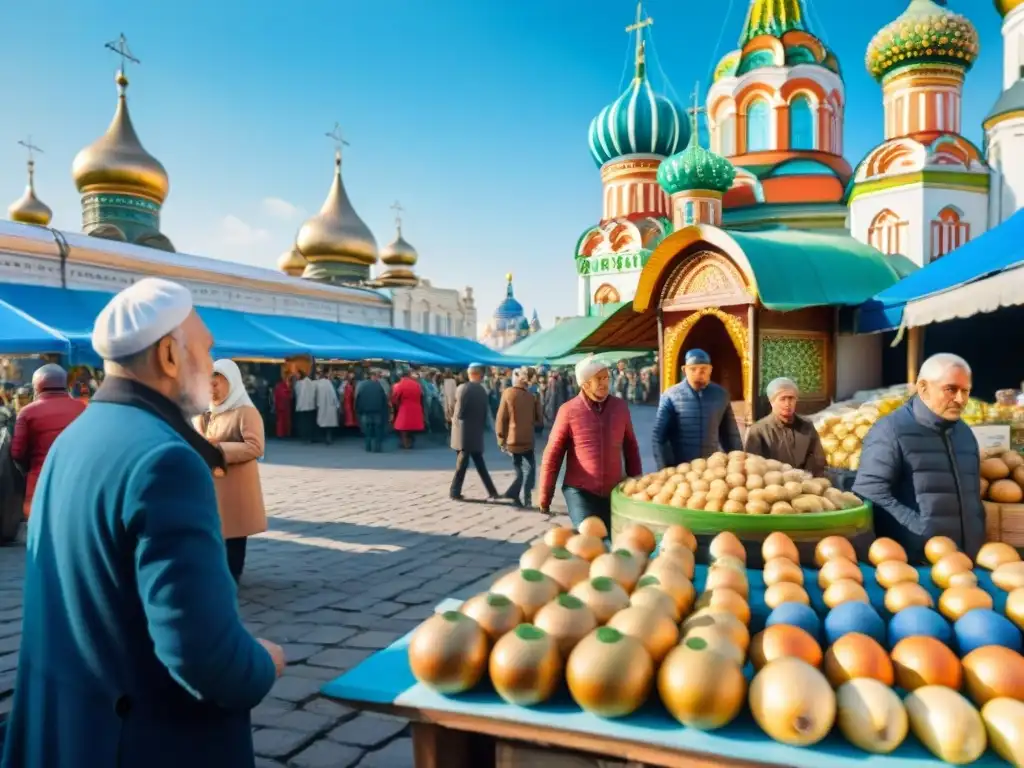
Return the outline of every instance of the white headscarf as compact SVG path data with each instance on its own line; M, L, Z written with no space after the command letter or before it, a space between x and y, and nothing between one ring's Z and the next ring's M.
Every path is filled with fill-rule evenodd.
M579 361L575 367L575 375L577 383L580 387L585 383L602 371L609 368L607 362L591 354Z
M210 411L214 414L221 414L245 406L254 406L245 388L241 373L236 363L229 359L219 359L213 363L214 373L219 374L226 379L229 389L227 397L219 404L210 403Z

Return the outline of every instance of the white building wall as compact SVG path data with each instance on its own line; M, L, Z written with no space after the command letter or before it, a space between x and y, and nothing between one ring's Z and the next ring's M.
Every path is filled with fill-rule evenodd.
M915 184L887 189L871 193L858 195L851 203L849 219L851 236L863 243L870 244L869 231L878 214L887 209L893 212L901 222L905 222L904 229L906 246L901 249L904 255L919 265L923 264L926 251L926 244L922 237L922 231L929 229L921 224L924 218L924 203L920 184Z
M992 170L989 214L988 219L990 228L996 226L1004 221L1024 206L1024 116L999 122L987 133L987 144L988 162Z
M1013 85L1022 75L1021 68L1024 64L1024 6L1019 6L1010 13L1004 20L1002 31L1004 56L1003 87L1004 91Z
M924 203L925 227L923 235L926 246L926 255L931 253L931 222L938 219L941 210L951 206L961 214L961 222L969 225L969 238L974 239L989 229L989 193L985 190L974 191L927 188L924 191Z
M836 336L836 401L847 400L855 391L877 388L883 385L882 358L882 348L883 338L882 334L844 335Z
M392 288L392 324L397 328L445 336L452 336L476 339L476 322L475 309L466 308L464 296L454 289L433 287L428 280L422 280L418 286L407 288Z

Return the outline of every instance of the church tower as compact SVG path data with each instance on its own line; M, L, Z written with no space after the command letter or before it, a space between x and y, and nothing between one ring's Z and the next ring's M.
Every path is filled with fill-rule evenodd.
M988 229L989 170L978 149L961 135L962 115L961 99L965 77L979 53L978 33L969 20L932 0L911 0L905 12L875 35L869 45L865 65L883 88L885 140L868 154L857 168L849 197L851 235L884 253L904 255L919 267L930 263Z
M989 202L989 227L996 227L1024 206L1024 114L1024 0L996 0L996 7L1003 17L1002 33L1004 52L1003 92L984 121L986 140L986 156L992 172Z

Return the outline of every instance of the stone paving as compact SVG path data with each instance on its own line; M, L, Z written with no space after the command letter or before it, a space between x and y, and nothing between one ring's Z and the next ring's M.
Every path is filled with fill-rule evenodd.
M515 564L526 545L554 523L536 510L518 510L509 505L451 501L447 494L455 455L438 441L424 438L412 452L398 451L392 443L383 454L364 454L360 440L351 437L329 446L271 442L260 470L271 530L250 540L246 569L240 589L240 609L251 632L282 644L290 664L267 698L252 714L258 768L407 768L412 765L412 748L406 721L353 710L318 695L320 686L413 629L447 596L467 597L487 587L495 572ZM0 714L9 710L20 641L24 547L0 548ZM653 408L634 408L634 422L644 452L644 466L653 468L648 447ZM492 445L486 457L500 491L511 482L510 460ZM469 500L486 495L471 468L463 491ZM558 495L554 512L565 512ZM559 514L552 521L561 525L568 520Z

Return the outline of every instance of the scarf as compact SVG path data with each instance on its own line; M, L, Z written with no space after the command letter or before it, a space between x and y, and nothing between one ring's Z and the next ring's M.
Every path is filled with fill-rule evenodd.
M228 384L229 390L227 397L220 404L210 403L210 412L215 415L222 414L246 406L254 407L246 390L241 373L236 363L229 359L219 359L213 363L213 372L224 377Z

